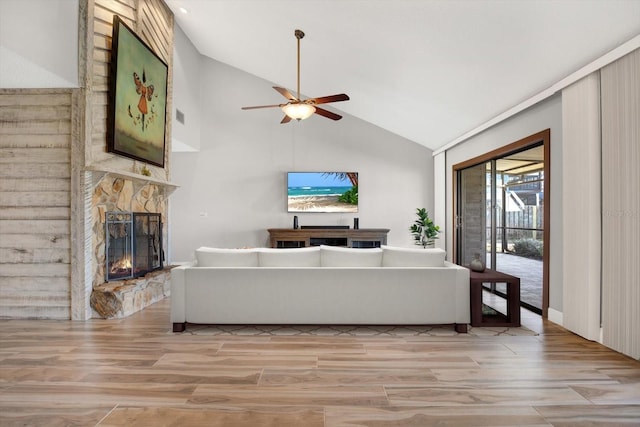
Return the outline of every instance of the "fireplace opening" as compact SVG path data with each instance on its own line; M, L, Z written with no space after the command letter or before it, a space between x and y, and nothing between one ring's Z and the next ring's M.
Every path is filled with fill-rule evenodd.
M106 249L106 281L123 280L142 276L149 272L163 268L162 231L161 214L155 213L107 212L105 228L106 237L105 241Z

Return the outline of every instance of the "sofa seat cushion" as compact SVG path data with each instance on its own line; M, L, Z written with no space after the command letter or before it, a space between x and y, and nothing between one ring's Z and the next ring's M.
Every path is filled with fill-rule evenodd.
M320 248L320 258L322 267L382 267L382 250L379 248L363 249L358 249L321 245Z
M231 249L221 248L201 247L196 250L197 267L258 267L258 251L255 249Z
M260 248L258 251L258 263L260 267L320 267L320 247L297 248L285 248L281 249L273 248Z
M444 267L444 263L446 255L446 251L438 248L409 248L393 247L382 245L382 267Z

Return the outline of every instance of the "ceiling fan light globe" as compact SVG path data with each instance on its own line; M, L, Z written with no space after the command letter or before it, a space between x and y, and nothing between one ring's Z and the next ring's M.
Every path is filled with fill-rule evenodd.
M282 107L282 111L289 117L292 119L303 120L311 116L316 110L316 109L313 105L301 103L296 104L287 104Z

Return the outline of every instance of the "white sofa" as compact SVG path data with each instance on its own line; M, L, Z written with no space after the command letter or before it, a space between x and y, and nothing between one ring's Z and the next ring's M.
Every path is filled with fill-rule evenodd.
M184 331L187 324L289 324L398 325L455 324L458 331L465 332L470 319L469 270L445 261L445 251L438 249L399 248L386 246L374 249L355 249L326 246L294 249L233 249L199 248L196 252L196 262L174 268L171 274L171 318L174 332Z

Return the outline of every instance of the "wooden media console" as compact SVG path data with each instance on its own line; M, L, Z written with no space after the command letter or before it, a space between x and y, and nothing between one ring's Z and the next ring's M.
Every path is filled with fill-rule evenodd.
M296 248L322 245L341 246L355 248L375 248L387 244L387 235L390 229L355 229L333 228L305 228L303 229L268 229L270 236L270 245L274 248Z

